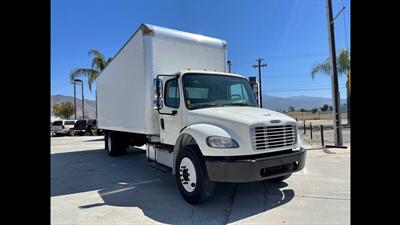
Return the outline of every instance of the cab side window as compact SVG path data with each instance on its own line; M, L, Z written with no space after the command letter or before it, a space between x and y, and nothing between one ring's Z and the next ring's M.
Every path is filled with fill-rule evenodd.
M169 107L175 108L179 108L180 100L178 82L179 81L175 78L176 79L171 79L166 82L165 87L165 105Z

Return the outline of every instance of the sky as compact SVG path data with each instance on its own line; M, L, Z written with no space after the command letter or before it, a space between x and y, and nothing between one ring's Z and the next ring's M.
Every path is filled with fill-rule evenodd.
M313 66L329 57L329 45L327 23L326 5L325 0L263 0L199 1L189 0L185 1L125 0L51 0L51 95L59 94L73 96L73 86L70 82L69 75L74 68L91 68L91 59L88 54L89 49L97 49L107 57L114 56L139 26L141 22L222 39L228 42L228 57L232 62L232 72L240 74L246 77L253 76L258 76L258 70L252 67L256 62L256 58L263 58L267 66L262 69L262 88L264 94L282 97L296 96L300 95L331 98L332 94L330 77L325 75L317 75L313 81L310 72ZM336 51L345 48L350 48L350 0L332 0L334 16L342 9L342 4L347 8L335 20ZM85 99L95 99L95 86L89 91L86 78L83 78ZM344 74L339 78L340 98L346 98L346 78ZM78 88L77 96L81 95Z

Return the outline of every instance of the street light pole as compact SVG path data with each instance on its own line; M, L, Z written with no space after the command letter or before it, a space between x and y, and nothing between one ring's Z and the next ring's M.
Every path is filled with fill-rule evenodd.
M83 119L85 119L84 110L84 93L83 86L83 82L81 82L81 86L82 98L82 115Z
M77 118L76 103L76 85L75 81L73 82L74 88L74 105L75 117L75 121Z

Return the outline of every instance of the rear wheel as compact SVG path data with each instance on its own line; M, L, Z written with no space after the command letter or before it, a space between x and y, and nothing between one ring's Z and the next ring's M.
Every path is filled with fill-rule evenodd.
M196 204L200 202L206 198L212 195L214 190L215 184L209 180L204 161L197 146L185 146L178 154L176 163L175 168L175 173L177 184L182 195L184 199L188 202L192 204Z
M75 134L73 129L71 128L69 131L69 136L74 136Z
M124 134L123 133L108 131L105 136L105 148L110 156L115 156L125 154L127 150L127 142Z

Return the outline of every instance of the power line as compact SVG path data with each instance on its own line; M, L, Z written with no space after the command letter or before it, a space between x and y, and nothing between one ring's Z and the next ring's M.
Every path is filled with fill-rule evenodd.
M268 59L268 61L288 60L292 59L305 58L321 56L327 56L328 53L324 51L323 52L321 51L322 52L306 53L296 54L278 55L265 57L263 57ZM254 61L253 60L247 59L242 59L238 60L232 60L232 65L236 66L241 65L249 64Z

